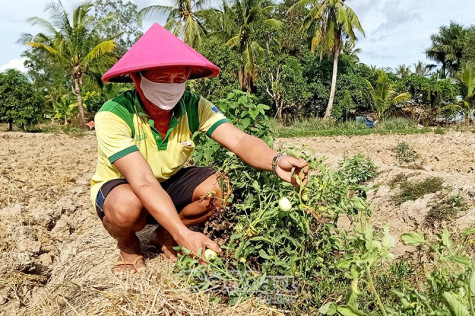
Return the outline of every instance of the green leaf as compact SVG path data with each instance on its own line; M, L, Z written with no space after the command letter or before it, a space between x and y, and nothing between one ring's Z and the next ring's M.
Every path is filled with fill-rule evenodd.
M238 98L238 102L244 105L247 105L248 101L248 100L247 96L243 95Z
M452 255L454 256L449 256L449 260L450 259L453 261L463 264L467 266L471 266L472 264L472 262L470 258L458 256L459 255Z
M424 235L421 234L416 232L412 232L410 233L405 233L401 235L401 239L407 244L413 246L418 246L426 242L425 241Z
M338 261L337 268L342 269L348 269L353 262L353 260L341 260L339 263Z
M249 118L244 118L241 122L243 129L245 129L250 125L251 121L251 119Z
M373 230L371 226L369 225L367 225L364 234L365 232L365 247L367 250L371 250L372 249L373 241Z
M450 249L452 245L452 242L450 238L450 234L448 230L445 227L444 230L441 236L441 239L443 243L446 247Z
M209 298L209 302L211 305L215 305L220 303L221 299L220 297L211 297Z
M259 256L265 259L271 259L271 257L262 249L260 250L259 251Z
M469 282L471 294L475 294L475 270L473 267L470 275Z
M320 307L318 311L322 314L328 315L332 315L336 314L337 310L337 305L333 302L328 302Z
M463 233L463 235L464 237L472 234L475 234L475 227L472 228L468 229Z
M236 239L242 238L243 234L239 233L235 233L230 236L230 241L232 241Z
M259 110L257 109L253 110L249 110L249 113L252 119L255 120L258 114L259 114Z
M364 316L366 315L362 312L353 307L346 305L342 305L344 306L339 306L338 305L337 310L341 315L346 316Z
M449 292L444 292L443 295L445 302L451 313L451 315L456 316L469 316L469 314L467 310L457 299L454 294L453 294Z

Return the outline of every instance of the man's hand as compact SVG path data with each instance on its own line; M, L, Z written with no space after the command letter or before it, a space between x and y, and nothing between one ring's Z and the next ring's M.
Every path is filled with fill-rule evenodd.
M221 249L217 243L213 241L205 235L201 233L192 231L188 229L176 237L175 241L181 246L191 250L193 254L198 255L200 249L202 250L201 257L204 257L204 252L206 248L213 250L218 253L220 253Z
M302 181L304 186L306 186L308 179L309 165L303 160L291 156L285 155L279 158L277 162L276 169L276 173L279 177L285 181L290 183L296 187L298 187L298 183L292 176L292 168L294 168L294 174L300 177Z

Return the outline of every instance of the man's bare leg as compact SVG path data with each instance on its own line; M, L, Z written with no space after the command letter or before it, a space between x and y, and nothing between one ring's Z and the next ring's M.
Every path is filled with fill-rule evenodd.
M194 189L192 199L192 203L183 208L179 215L184 225L190 227L204 223L207 219L213 215L216 209L222 206L221 200L223 195L216 176L214 173ZM170 234L162 227L160 225L153 233L151 237L151 242L158 245L167 257L173 261L176 261L176 251L173 249L177 244ZM216 193L212 196L203 198L201 197L205 196L212 191Z
M103 225L112 237L116 238L120 254L117 262L122 261L129 264L125 264L117 265L114 269L114 273L118 276L128 273L133 274L145 270L146 267L143 260L138 258L142 255L139 240L135 233L141 230L145 227L147 213L139 200L132 190L129 184L121 184L114 188L107 196L104 203L104 212Z

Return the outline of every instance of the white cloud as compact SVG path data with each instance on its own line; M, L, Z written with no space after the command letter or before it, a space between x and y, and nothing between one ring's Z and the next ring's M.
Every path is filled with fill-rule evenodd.
M375 32L376 33L393 29L398 27L403 24L407 23L413 20L420 19L421 17L419 13L415 12L410 12L407 7L400 8L400 1L387 1L382 9L382 13L386 16L386 22L380 25Z
M24 65L24 63L26 59L24 56L23 58L15 59L11 60L5 64L1 65L0 68L0 72L3 72L8 69L16 69L24 73L28 72Z

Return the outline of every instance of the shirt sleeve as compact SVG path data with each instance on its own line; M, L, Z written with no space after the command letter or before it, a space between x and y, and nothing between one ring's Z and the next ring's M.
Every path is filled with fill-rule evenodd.
M198 109L199 125L198 130L204 133L208 136L210 136L218 126L224 123L229 122L225 116L218 110L216 106L206 99L201 97L198 104Z
M125 121L115 114L108 111L103 111L96 114L95 119L96 136L98 141L99 152L104 154L108 159L111 164L120 158L132 152L139 150L135 143L134 139L132 137L132 131Z

